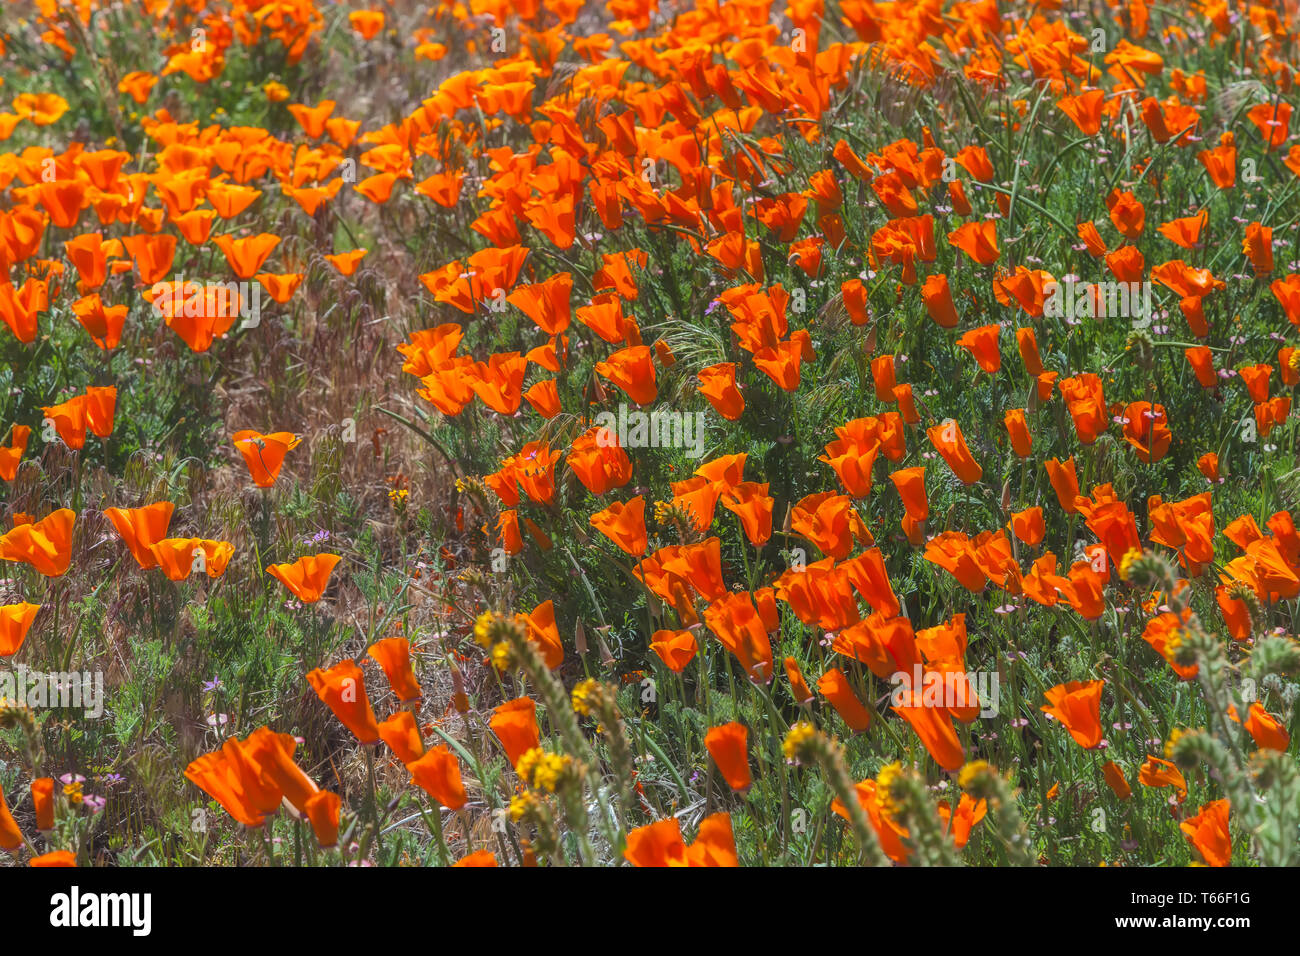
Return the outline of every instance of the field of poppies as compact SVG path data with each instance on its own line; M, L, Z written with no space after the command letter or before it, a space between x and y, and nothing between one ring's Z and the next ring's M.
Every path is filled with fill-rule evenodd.
M1299 865L1300 481L1292 398L1300 379L1300 4L1293 0L787 0L0 0L0 866L320 866Z

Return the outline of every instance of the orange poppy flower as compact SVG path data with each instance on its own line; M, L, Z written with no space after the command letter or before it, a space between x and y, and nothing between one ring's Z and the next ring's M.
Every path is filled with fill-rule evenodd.
M1230 801L1226 799L1219 799L1203 806L1197 814L1180 823L1180 829L1210 867L1225 867L1231 864L1232 844L1229 829Z
M882 808L876 779L868 779L855 784L855 797L866 813L871 827L875 832L883 852L896 863L907 863L912 853L911 847L903 842L908 833L893 817ZM850 819L847 808L837 797L831 804L832 811L846 820Z
M632 476L632 463L626 452L619 445L615 429L596 426L590 429L575 439L571 445L565 463L592 495L601 495L626 485Z
M651 349L643 345L636 345L614 352L604 361L597 362L595 366L596 372L620 388L637 404L644 405L654 400L658 393Z
M269 273L259 272L254 277L276 304L285 304L290 300L304 279L305 273Z
M35 778L30 786L30 790L36 819L37 830L44 832L52 830L55 824L55 803L54 799L55 785L53 778Z
M1124 438L1138 453L1139 460L1149 464L1162 459L1168 451L1172 441L1172 434L1167 424L1167 416L1164 406L1143 401L1127 405L1122 413Z
M117 391L115 386L99 387L87 387L85 395L85 415L86 425L92 433L101 438L109 438L113 429L116 405Z
M994 168L984 147L975 145L971 145L963 148L954 155L954 161L963 167L977 180L981 182L991 182L994 175Z
M852 507L852 501L847 495L839 495L833 492L823 492L806 496L794 505L790 513L790 529L813 544L826 555L838 560L846 558L853 548L855 529L860 534L865 532L865 527Z
M794 657L788 656L782 662L790 685L792 696L797 704L804 705L812 702L814 695L808 686Z
M1058 459L1048 459L1044 464L1048 474L1049 480L1057 496L1058 502L1063 510L1067 513L1072 513L1078 510L1074 500L1079 497L1079 487L1074 460L1072 456L1063 462Z
M839 566L832 577L834 586L841 588L837 598L843 594L841 584L834 580L841 574L846 577L851 585L875 610L891 618L900 613L900 605L894 592L879 548L872 547L855 558ZM847 623L856 623L855 619Z
M233 553L233 545L228 542L195 538L164 538L151 545L149 549L157 567L172 581L186 580L193 572L201 571L214 579L222 576Z
M1077 223L1076 232L1083 242L1087 253L1096 259L1106 255L1107 247L1094 223L1090 221Z
M1204 388L1209 389L1218 387L1218 377L1214 366L1212 351L1203 345L1185 348L1184 353L1189 363L1192 367L1198 382Z
M20 289L15 289L13 285L7 281L0 281L0 317L23 344L29 344L35 340L38 330L38 316L48 308L47 283L30 277Z
M330 791L318 790L306 801L303 810L311 825L319 846L323 848L329 848L337 845L339 832L339 820L342 801L339 795Z
M454 208L459 201L464 174L460 172L448 171L429 176L415 186L415 191L427 197L439 205L448 208Z
M458 760L446 744L427 750L418 760L406 765L412 776L411 782L417 785L439 804L451 810L458 810L466 804L468 799L462 780Z
M391 172L380 172L365 178L355 184L354 188L356 192L364 196L369 200L377 204L384 204L391 198L393 190L400 176Z
M545 665L551 669L558 667L564 660L564 651L555 620L553 601L547 600L523 616L529 640L539 645Z
M1208 212L1203 209L1195 216L1172 220L1160 226L1158 231L1166 238L1175 244L1183 248L1192 249L1196 247L1201 233L1208 221Z
M872 714L861 702L855 693L846 675L839 668L832 668L824 673L818 681L817 689L831 704L850 729L856 733L865 731L870 725Z
M1236 182L1236 158L1237 152L1230 139L1211 149L1199 151L1197 155L1215 187L1219 189L1232 189Z
M0 657L11 657L19 651L34 620L42 605L21 602L19 603L0 606Z
M1272 229L1261 225L1259 222L1252 222L1246 228L1241 250L1251 262L1253 271L1259 276L1266 276L1273 271L1274 265L1272 246Z
M345 660L326 670L318 668L308 673L307 680L318 696L363 745L378 743L380 739L375 718L366 693L364 676L360 667L352 660Z
M324 255L325 259L343 276L350 276L355 273L361 261L369 251L363 248L341 253Z
M656 654L668 669L676 673L681 673L697 653L698 647L695 637L689 630L659 630L653 634L649 646Z
M311 107L301 104L289 104L287 109L310 139L317 139L324 135L325 129L325 123L335 108L336 102L332 100L323 100L316 107Z
M947 183L950 202L956 215L964 217L972 215L973 210L962 181L955 179Z
M208 210L193 210L182 215L175 216L171 219L187 242L195 246L203 245L208 240L213 222L216 218L216 213Z
M930 318L943 328L955 328L959 321L947 276L940 273L928 276L923 284L921 292L923 302Z
M701 369L698 373L699 385L698 390L722 417L731 421L738 420L743 412L746 402L736 386L736 363L721 363Z
M530 697L520 697L504 703L495 708L489 722L490 727L501 743L512 767L516 765L523 753L539 745L540 733L535 717L536 704Z
M1253 702L1249 709L1247 719L1244 726L1259 748L1285 753L1290 742L1290 735L1282 721L1270 714L1257 702Z
M895 386L893 390L893 400L897 405L905 423L909 425L919 424L921 420L920 414L916 407L913 395L913 389L910 382Z
M894 389L896 385L894 359L893 355L881 355L872 359L870 363L870 369L874 385L876 397L879 401L892 404L894 400Z
M544 418L549 419L553 418L562 411L557 384L552 378L538 382L522 393L522 397Z
M1273 428L1282 423L1289 417L1292 400L1290 396L1279 396L1264 403L1254 405L1254 415L1259 436L1266 438L1272 432Z
M1181 680L1193 680L1199 671L1198 665L1182 666L1175 662L1174 651L1177 645L1176 640L1184 625L1174 613L1164 613L1151 618L1148 622L1141 636L1144 641L1171 666Z
M273 812L282 799L286 800L300 813L305 812L308 801L319 789L316 784L298 765L294 759L297 742L293 736L274 732L265 726L255 731L242 743L232 738L226 742L224 749L233 764L252 764L251 770L260 777L261 786L267 789L264 805L270 808L265 812Z
M205 197L222 220L234 218L251 206L262 194L260 190L247 186L230 183L212 183L208 187Z
M774 675L772 650L766 626L750 593L730 593L714 601L704 612L705 623L721 642L738 660L746 674L755 682L768 683Z
M893 705L892 709L906 720L920 739L930 756L945 770L955 773L965 762L965 754L948 711L943 708L924 705L922 689L903 685L895 694L902 701Z
M1049 703L1039 709L1056 719L1066 728L1075 742L1085 749L1094 749L1100 744L1103 732L1100 717L1100 697L1105 683L1102 679L1088 682L1072 682L1055 686L1044 693Z
M519 408L522 401L522 385L527 368L528 360L518 352L492 354L487 363L475 362L465 367L464 380L478 397L498 414L513 415Z
M1293 274L1274 280L1270 285L1270 290L1281 306L1288 320L1294 325L1300 326L1300 274Z
M28 564L45 577L60 577L66 572L70 563L75 513L68 509L59 509L37 523L28 522L18 525L0 538L0 560L14 561Z
M645 505L644 497L638 495L629 500L626 504L616 501L611 503L609 507L592 515L588 523L610 539L624 552L633 556L639 557L645 554L647 547L647 535L644 517Z
M141 282L144 286L153 286L162 281L171 268L174 260L176 245L176 237L165 234L137 235L122 237L122 243L135 266Z
M413 673L410 655L410 643L405 637L389 637L381 640L367 647L367 654L381 666L392 689L403 704L421 699L422 693L420 686Z
M944 829L952 838L954 847L960 852L968 842L973 828L983 820L987 813L987 803L983 800L976 801L967 794L961 794L955 813L948 803L942 803L936 808Z
M29 119L36 126L46 126L55 123L69 110L69 104L64 98L54 93L44 92L40 93L23 93L15 96L12 103L13 112L20 117Z
M1300 349L1288 347L1281 347L1277 354L1278 368L1283 385L1292 388L1300 384Z
M1151 271L1152 280L1170 289L1183 298L1201 298L1213 291L1224 289L1227 285L1224 281L1215 277L1209 269L1200 269L1189 266L1181 258L1157 265Z
M174 508L173 503L164 501L134 509L107 508L104 512L140 567L146 570L158 567L156 558L151 549L154 544L166 538Z
M768 541L772 533L772 514L775 501L768 493L768 483L742 482L732 487L729 492L720 498L722 505L737 515L740 519L747 540L755 547L759 547Z
M870 319L870 312L867 300L867 289L860 279L845 280L841 285L841 300L849 315L850 321L856 326L866 325Z
M1094 373L1086 372L1073 377L1062 379L1058 385L1073 419L1079 440L1086 445L1092 444L1110 426L1101 378Z
M912 627L907 618L876 612L866 619L843 630L833 639L832 648L838 653L863 663L878 677L887 681L896 672L910 673L914 664L920 660Z
M408 765L419 759L425 751L419 729L414 716L410 710L403 709L397 711L388 719L379 723L378 728L381 738L390 748L402 763Z
M929 516L928 499L925 486L925 466L916 466L911 468L903 469L891 473L890 478L901 498L907 515L917 522L925 522Z
M614 344L625 343L629 345L639 344L639 331L634 320L623 313L623 301L617 294L610 292L595 296L588 305L580 307L576 310L576 316L582 324L594 331L605 341Z
M967 350L976 360L982 370L987 373L994 374L999 370L1001 362L999 343L1001 327L997 322L965 332L957 341L957 345Z
M239 316L241 301L238 294L220 285L204 285L192 282L176 282L156 285L146 296L153 295L152 303L156 312L162 316L164 323L180 337L193 352L206 352L216 339L224 337Z
M1132 791L1122 769L1113 761L1107 761L1103 766L1103 776L1107 784L1121 801L1131 799Z
M570 324L572 315L570 301L572 286L572 277L568 272L554 274L541 283L520 286L507 297L507 301L521 309L540 329L550 336L556 336L564 332Z
M1004 423L1009 435L1013 450L1018 457L1026 459L1032 456L1032 437L1029 432L1024 409L1011 409L1004 413Z
M735 721L727 724L712 728L706 733L704 741L707 750L730 787L737 791L743 792L749 788L752 782L747 752L748 732L745 726Z
M1000 253L997 240L995 221L990 220L982 220L975 222L967 222L947 235L949 243L963 252L974 262L981 265L990 265L998 260Z
M12 815L4 797L2 790L0 790L0 849L13 852L23 845L24 841L22 833Z
M623 856L636 867L694 866L699 867L738 867L734 840L729 813L717 813L702 819L695 842L688 847L683 840L678 818L670 817L652 824L630 830Z
M1046 532L1042 509L1038 507L1032 507L1012 514L1012 529L1017 538L1024 542L1031 548L1036 548L1044 539Z
M157 75L144 71L133 71L126 74L119 82L117 89L121 92L129 94L136 103L140 105L144 104L148 98L151 91L158 80Z
M304 603L315 603L321 598L334 568L342 557L328 552L315 555L306 555L291 563L270 565L265 570L277 579Z
M720 540L714 536L696 545L672 546L663 548L643 560L634 571L649 587L672 605L685 620L694 624L693 599L697 595L709 601L715 601L728 593L722 577ZM736 600L744 600L745 594L731 595Z
M497 867L496 855L488 850L479 850L464 857L451 865L454 867L478 868Z
M554 498L556 490L555 473L555 464L561 455L561 451L553 451L543 442L529 442L523 446L519 453L503 463L503 472L509 473L515 482L532 501L543 504L550 503Z
M1084 136L1094 136L1099 132L1102 112L1106 91L1099 89L1090 89L1073 96L1062 96L1057 101L1057 107L1069 117Z
M74 315L90 335L96 346L106 351L116 348L120 342L128 309L126 305L105 306L97 293L76 300L71 307Z
M525 356L528 362L535 364L548 371L556 373L561 372L560 354L567 354L568 340L567 335L550 340L528 351ZM556 392L555 407L558 412L559 406L558 391ZM542 383L554 385L554 380L547 380ZM557 345L562 345L561 351L557 352Z
M1136 239L1140 237L1145 228L1145 208L1133 193L1116 189L1109 194L1106 200L1106 205L1112 222L1117 230L1128 239Z
M964 484L973 484L979 481L983 474L982 469L970 453L959 425L955 420L950 419L927 429L927 435L931 443L940 454L953 472Z
M1182 803L1187 795L1187 787L1185 779L1181 773L1172 762L1148 755L1139 772L1139 780L1145 786L1158 788L1171 787L1175 789L1178 802Z
M257 487L265 488L273 486L278 477L286 453L300 443L301 439L292 433L282 432L263 434L250 430L242 430L232 434L232 442L243 457Z
M1078 614L1088 620L1097 620L1105 610L1105 602L1103 588L1106 579L1095 571L1091 561L1075 562L1070 569L1068 578L1063 582L1057 582L1057 586L1065 599Z
M260 269L280 241L279 237L266 233L263 233L237 239L230 235L214 236L212 241L221 249L230 267L240 280L250 280Z
M944 531L928 540L925 547L925 559L951 573L964 588L975 593L981 592L987 583L987 577L977 561L975 552L968 537L960 532L952 531Z
M10 444L6 446L0 446L0 478L7 482L13 481L17 474L18 467L26 450L31 431L28 426L20 425L13 425L10 432Z
M826 446L826 455L820 456L818 460L829 464L835 472L846 492L854 498L865 498L870 494L872 483L872 469L881 447L880 441L852 435L845 426L846 436Z
M385 12L378 10L355 10L348 13L348 19L352 29L368 41L374 38L384 27L386 20Z
M1028 375L1035 377L1042 375L1044 371L1035 332L1032 328L1025 327L1016 329L1017 348Z
M99 288L107 279L107 260L109 251L115 247L120 252L122 245L116 240L105 241L101 233L96 232L82 234L64 242L65 253L79 273L79 287L83 292Z
M1274 103L1259 103L1247 112L1247 117L1256 127L1264 141L1267 150L1271 152L1283 144L1289 136L1289 122L1293 109L1290 103L1284 100ZM17 98L14 105L17 112Z

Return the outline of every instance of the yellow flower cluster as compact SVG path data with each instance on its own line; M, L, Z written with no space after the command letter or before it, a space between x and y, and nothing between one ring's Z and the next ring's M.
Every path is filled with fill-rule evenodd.
M782 749L784 756L789 760L795 760L802 747L816 735L816 728L808 721L798 721L791 726L783 742Z

